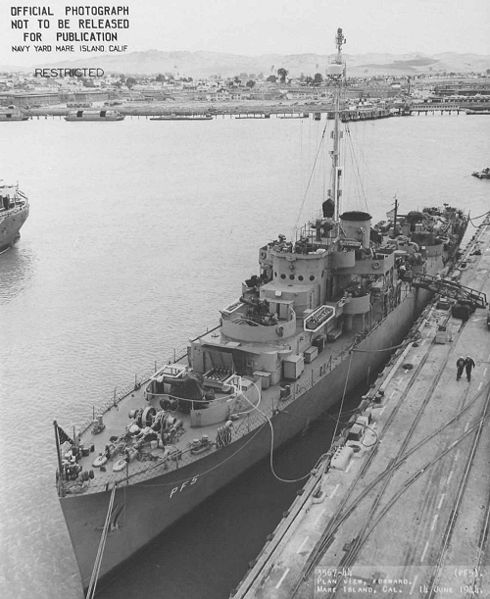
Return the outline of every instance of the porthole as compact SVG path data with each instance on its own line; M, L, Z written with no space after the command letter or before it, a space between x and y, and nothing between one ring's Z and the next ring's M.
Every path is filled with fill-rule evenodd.
M309 279L311 280L309 281L313 281L315 280L315 276L314 275L310 275Z
M300 281L303 281L304 279L303 275L299 275L298 278Z
M286 277L286 276L283 272L280 276L281 279L285 279Z
M290 280L294 280L295 279L295 275L293 274L292 274L289 276Z

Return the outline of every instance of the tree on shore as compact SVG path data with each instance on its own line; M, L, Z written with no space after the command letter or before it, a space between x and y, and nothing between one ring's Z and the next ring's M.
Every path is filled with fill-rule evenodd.
M280 79L280 83L284 84L286 81L286 77L288 73L288 72L284 67L283 69L282 67L277 70L278 75Z
M274 75L269 75L266 80L267 82L276 83L277 81L277 77Z
M128 77L125 82L127 88L130 89L137 83L137 80L133 77Z
M323 81L323 75L322 77L321 73L315 73L313 81L313 85L320 85Z
M246 86L251 89L255 86L256 82L253 80L251 79L247 81Z

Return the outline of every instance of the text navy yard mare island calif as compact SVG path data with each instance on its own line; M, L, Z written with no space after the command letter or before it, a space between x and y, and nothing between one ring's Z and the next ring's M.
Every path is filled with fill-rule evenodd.
M341 50L345 40L340 28L336 37L337 52L327 70L335 95L335 111L330 188L321 202L321 214L301 228L293 241L282 235L259 248L259 272L242 283L239 299L222 309L218 326L189 342L187 353L155 372L151 379L93 418L70 437L55 423L58 454L58 493L85 589L92 594L98 578L110 571L193 508L301 430L358 385L372 377L402 340L431 296L431 291L410 285L414 275L444 273L463 236L468 221L461 211L446 206L407 214L373 228L368 212L353 211L341 212L340 103L345 84L345 66Z

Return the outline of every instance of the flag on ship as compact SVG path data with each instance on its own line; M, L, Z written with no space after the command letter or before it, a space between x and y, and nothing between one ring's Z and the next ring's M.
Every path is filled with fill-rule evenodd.
M57 427L59 444L60 446L67 441L73 444L73 441L58 424Z

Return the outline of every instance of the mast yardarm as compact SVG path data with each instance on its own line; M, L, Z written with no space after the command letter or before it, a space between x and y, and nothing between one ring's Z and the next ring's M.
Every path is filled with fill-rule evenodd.
M328 76L333 82L335 87L334 108L334 115L335 117L333 135L333 149L331 153L332 158L331 185L329 192L329 198L333 200L335 207L335 216L337 220L340 215L341 180L342 170L339 166L339 144L341 135L340 128L340 105L341 93L345 78L345 68L341 54L342 46L346 43L346 39L343 33L342 28L338 28L336 38L337 54L328 68Z

